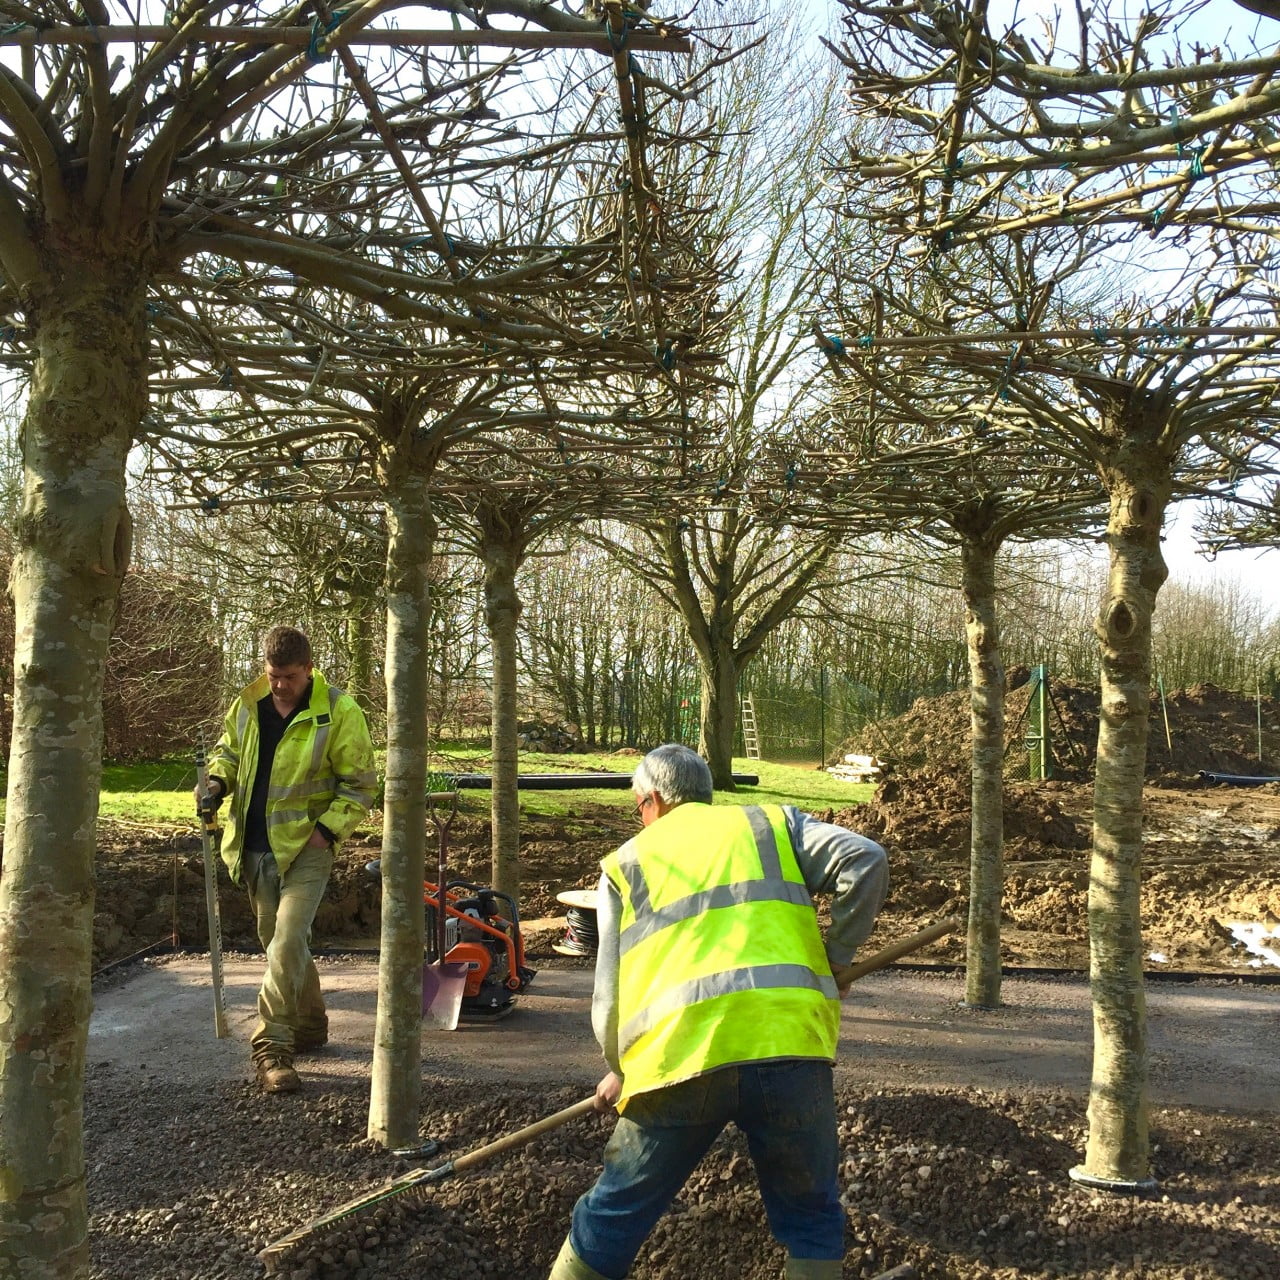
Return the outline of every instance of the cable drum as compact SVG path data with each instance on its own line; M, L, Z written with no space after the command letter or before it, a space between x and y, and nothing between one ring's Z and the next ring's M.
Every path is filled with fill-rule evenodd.
M567 907L566 926L563 938L552 947L558 954L582 957L594 956L597 952L599 937L596 904L596 890L579 890L565 891L557 895L557 899Z

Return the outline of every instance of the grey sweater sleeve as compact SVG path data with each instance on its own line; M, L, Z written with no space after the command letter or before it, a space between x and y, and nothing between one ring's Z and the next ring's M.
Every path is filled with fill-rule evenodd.
M618 891L606 875L602 874L597 894L597 922L599 935L591 1013L593 1030L610 1070L620 1074L618 1040L619 935L621 911L621 899Z
M826 953L832 966L848 965L859 945L870 935L888 888L887 853L878 843L838 825L822 822L792 806L784 806L787 825L801 874L811 895L830 894L831 923L826 936Z

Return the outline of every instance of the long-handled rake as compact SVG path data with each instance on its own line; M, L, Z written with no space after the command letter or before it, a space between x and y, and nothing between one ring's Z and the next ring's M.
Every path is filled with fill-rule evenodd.
M594 1094L505 1136L488 1143L432 1169L416 1171L388 1182L345 1203L306 1223L264 1247L257 1255L269 1275L274 1274L280 1258L293 1246L316 1233L341 1221L354 1217L415 1189L476 1167L499 1155L521 1146L595 1109ZM835 971L836 980L842 986L892 962L958 929L963 922L960 916L945 919L885 948L857 964Z
M518 1130L468 1152L432 1169L416 1171L389 1182L374 1191L361 1195L314 1219L268 1245L257 1255L269 1275L273 1274L280 1257L300 1241L325 1228L361 1213L422 1186L474 1168L501 1154L519 1147L595 1109L595 1098L590 1096Z

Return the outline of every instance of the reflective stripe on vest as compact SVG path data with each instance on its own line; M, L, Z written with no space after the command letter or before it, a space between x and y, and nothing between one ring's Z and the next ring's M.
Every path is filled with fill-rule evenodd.
M328 692L329 717L316 717L317 726L314 735L311 762L311 773L316 774L323 765L332 721L332 716L341 692L330 685Z
M624 1079L622 1103L630 1095L734 1063L782 1057L834 1058L839 1018L838 994L826 959L813 906L794 855L781 807L680 805L603 861L604 870L618 889L622 902L619 945L619 1053Z

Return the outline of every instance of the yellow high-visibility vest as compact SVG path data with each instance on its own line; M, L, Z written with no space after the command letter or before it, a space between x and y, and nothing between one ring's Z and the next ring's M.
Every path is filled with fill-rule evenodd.
M677 806L601 862L620 895L618 1050L624 1080L620 1109L630 1096L734 1064L781 1058L835 1059L840 1004L811 901L792 848L783 811L779 806L716 807L695 802Z
M313 670L311 697L288 724L273 756L266 810L268 837L281 876L286 872L320 821L341 841L349 835L374 802L377 789L373 752L364 715L353 697L329 685L319 670ZM243 854L243 832L259 756L258 701L271 691L264 673L243 690L226 714L223 735L210 757L209 775L221 779L230 795L220 852L233 881L240 882Z

